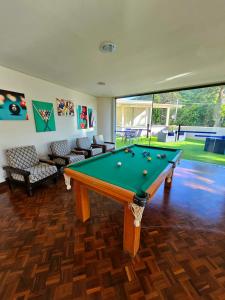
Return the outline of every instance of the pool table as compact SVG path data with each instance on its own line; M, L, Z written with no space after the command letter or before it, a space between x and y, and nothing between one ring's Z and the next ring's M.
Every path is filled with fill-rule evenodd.
M88 197L88 189L93 190L120 202L124 207L124 220L123 243L124 251L128 251L134 257L139 249L140 240L141 220L146 202L150 200L164 180L165 182L165 188L170 188L172 182L173 172L176 165L180 158L181 150L165 148L143 146L135 144L82 161L68 166L64 171L65 182L67 186L67 190L71 188L70 181L72 178L72 186L76 203L76 215L83 223L90 218L90 205ZM157 155L166 154L166 158L158 158ZM144 170L148 172L145 176L143 173ZM127 148L134 153L127 152ZM151 158L148 159L149 153Z

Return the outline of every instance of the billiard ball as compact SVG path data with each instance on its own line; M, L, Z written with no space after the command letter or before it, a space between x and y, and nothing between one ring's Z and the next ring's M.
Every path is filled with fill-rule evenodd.
M148 171L147 170L143 170L143 175L147 175L148 173Z
M147 158L148 161L151 161L152 159L149 155Z
M165 159L163 158L166 158L166 154L162 154L161 157L161 158Z
M4 105L4 101L0 100L0 107L1 109Z
M136 156L135 155L134 151L133 153L132 151L132 157Z
M127 148L124 150L127 154L129 151L129 149Z
M9 100L13 102L16 102L17 100L17 98L11 94L8 94L6 95Z
M14 115L19 115L21 109L20 108L17 104L10 104L9 107L10 112Z
M120 166L118 167L122 166L122 163L121 162L117 162L117 166Z
M0 94L0 101L5 101L5 96Z
M160 154L159 154L157 154L157 158L159 158L160 160L161 156Z
M22 109L26 109L26 102L25 101L21 101L20 104L20 105Z

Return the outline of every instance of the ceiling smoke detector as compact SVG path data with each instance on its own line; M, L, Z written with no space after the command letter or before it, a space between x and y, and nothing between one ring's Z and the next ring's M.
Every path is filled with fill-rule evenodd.
M101 52L106 53L112 53L116 51L117 47L117 45L115 43L107 41L105 41L101 43L99 48Z
M101 81L97 82L98 85L102 85L102 86L106 85L106 83Z

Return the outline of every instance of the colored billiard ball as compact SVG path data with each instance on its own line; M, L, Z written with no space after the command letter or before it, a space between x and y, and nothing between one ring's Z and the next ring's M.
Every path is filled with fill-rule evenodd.
M129 149L127 148L124 150L127 154L129 151Z
M4 105L4 101L0 100L0 107L1 109Z
M5 101L5 96L0 94L0 101Z
M147 158L148 161L151 161L152 159L149 155Z
M26 109L26 102L25 101L21 101L20 104L20 105L22 109Z
M159 154L157 154L157 158L161 158L161 155Z
M8 94L6 95L9 100L13 102L16 102L17 100L17 98L11 94Z
M117 162L117 166L120 166L118 167L122 166L122 163L121 162Z
M161 157L161 158L165 159L163 158L166 158L166 154L162 154Z
M10 112L14 115L19 115L21 109L20 108L17 104L10 104L9 107Z
M147 175L148 173L148 171L147 170L143 170L143 175Z

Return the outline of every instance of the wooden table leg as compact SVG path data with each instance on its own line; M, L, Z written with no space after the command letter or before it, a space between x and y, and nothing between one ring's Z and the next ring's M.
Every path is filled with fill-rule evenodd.
M132 212L130 208L129 207L129 203L128 203L124 205L124 223L123 242L123 247L124 251L127 251L131 254L129 255L135 256L139 248L140 242L140 235L141 227L135 227L134 224L134 217Z
M76 203L76 214L77 218L83 222L84 222L90 218L90 204L88 196L88 192L87 188L83 185L75 181L73 183L73 188L74 196Z
M173 175L174 169L172 169L169 175L166 177L165 182L165 187L166 189L170 189L172 185Z

